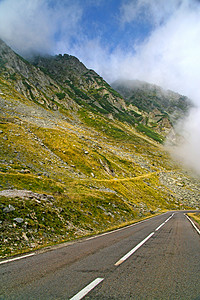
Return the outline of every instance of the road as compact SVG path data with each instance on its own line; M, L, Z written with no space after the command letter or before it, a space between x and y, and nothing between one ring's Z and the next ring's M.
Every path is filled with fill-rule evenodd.
M169 212L116 231L87 239L56 248L50 251L34 253L29 256L11 261L0 261L0 299L76 299L87 299L200 299L200 236L183 212Z

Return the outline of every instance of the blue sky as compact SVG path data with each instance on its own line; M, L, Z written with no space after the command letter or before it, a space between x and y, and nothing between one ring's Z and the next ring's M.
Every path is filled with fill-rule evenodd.
M125 6L131 4L131 9L141 1L133 0L76 0L72 1L68 0L34 0L0 0L0 14L1 18L0 25L0 36L19 52L24 55L29 55L30 52L53 53L69 51L73 51L73 48L84 40L91 41L97 40L101 43L102 47L106 47L110 53L116 48L125 49L130 48L134 52L134 44L143 41L150 33L152 29L152 23L148 19L144 13L145 7L139 12L137 17L130 21L125 20L127 12L125 10ZM45 24L49 29L45 29ZM38 36L38 34L41 38L41 42ZM25 41L29 42L26 45Z
M80 29L86 37L90 40L96 39L96 38L100 39L102 44L108 46L110 51L112 52L112 50L119 46L124 49L131 46L132 43L144 40L146 36L150 33L152 27L151 23L144 19L136 20L130 24L126 23L127 22L121 23L120 19L121 15L121 9L123 5L124 1L120 0L104 0L100 1L85 1L79 2L82 10L82 14L80 20ZM74 44L78 41L74 40Z

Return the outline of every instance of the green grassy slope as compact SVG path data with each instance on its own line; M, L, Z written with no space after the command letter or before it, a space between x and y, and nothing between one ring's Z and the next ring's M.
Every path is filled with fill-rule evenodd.
M41 102L32 98L30 92L34 87L35 69L31 67L31 72L26 79L31 85L28 93L21 79L21 73L17 74L17 78L10 78L11 69L6 69L0 73L0 223L1 231L0 236L1 242L0 256L4 257L37 248L108 230L155 214L167 209L192 208L198 207L200 199L199 190L199 181L182 172L180 168L172 162L162 146L150 134L144 135L143 130L139 130L135 125L100 111L87 103L92 99L84 99L83 94L73 94L71 98L63 98L61 85L45 76L44 72L39 78L41 87L37 86L38 100L44 91L49 92L44 97L48 102ZM111 105L113 99L110 95L109 106L114 110L122 104ZM94 87L96 81L92 81L93 90L87 90L88 95L95 92ZM54 101L50 97L52 93L58 93ZM25 67L21 64L23 72Z

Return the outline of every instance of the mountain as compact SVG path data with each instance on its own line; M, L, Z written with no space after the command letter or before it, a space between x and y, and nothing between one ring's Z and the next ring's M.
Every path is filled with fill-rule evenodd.
M184 117L190 108L193 106L191 101L186 97L174 92L169 90L165 90L158 86L141 81L137 80L118 80L112 83L112 87L121 94L124 98L127 106L129 110L135 114L135 110L139 114L143 124L153 129L164 136L168 135L176 123L179 119Z
M76 58L69 55L42 57L37 57L28 62L14 52L4 42L0 41L0 186L0 209L1 245L0 256L4 257L72 239L105 231L157 214L166 209L193 208L199 207L200 197L199 179L192 176L171 160L161 143L165 136L155 132L153 126L144 123L144 117L147 112L135 106L126 99L94 71L88 69Z
M74 99L78 104L87 109L93 112L102 114L111 118L115 118L122 121L126 121L130 123L134 124L135 120L131 115L129 116L125 102L122 96L114 90L111 87L103 78L98 75L95 71L87 69L76 57L70 55L64 54L63 56L61 55L45 57L36 57L32 62L35 66L40 68L42 70L54 80L58 84L62 85L63 92L62 96L64 101L64 96L70 97Z

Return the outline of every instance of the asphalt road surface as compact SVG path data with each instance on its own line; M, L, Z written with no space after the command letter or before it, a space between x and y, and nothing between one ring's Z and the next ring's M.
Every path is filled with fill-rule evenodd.
M187 218L183 212L170 212L119 230L73 243L45 252L39 252L13 260L0 261L0 299L71 299L75 300L84 298L85 299L189 299L200 300L200 235Z

